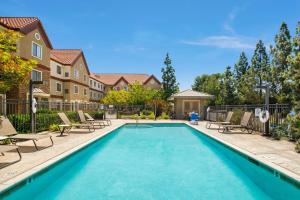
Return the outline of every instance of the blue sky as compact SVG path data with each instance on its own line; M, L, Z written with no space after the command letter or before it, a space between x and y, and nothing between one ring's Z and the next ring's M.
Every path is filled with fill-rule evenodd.
M25 0L2 0L0 8L0 16L38 16L42 21L54 48L79 48L83 49L91 71L108 73L113 72L140 73L155 74L160 80L161 76L160 70L163 66L163 62L166 52L170 53L181 89L189 89L197 75L223 72L227 65L233 66L243 49L251 58L256 41L262 39L268 47L272 43L281 23L285 21L294 35L296 24L300 19L300 0L277 1L265 0L234 0L220 1L212 0L208 1L192 0L179 1L173 0L121 0L75 1L55 0L47 1Z

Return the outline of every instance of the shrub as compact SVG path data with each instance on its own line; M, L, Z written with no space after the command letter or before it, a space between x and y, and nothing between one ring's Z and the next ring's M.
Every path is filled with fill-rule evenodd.
M87 112L95 119L99 119L99 120L104 118L104 112L102 111L96 111L92 112Z
M49 126L49 130L55 132L55 131L59 131L59 125L57 124L53 124Z
M270 132L273 139L278 140L282 139L280 138L287 135L287 130L285 126L281 125L280 126L276 126L271 128Z
M300 139L298 139L296 143L296 144L295 148L296 152L300 153Z
M143 110L140 112L144 115L150 115L152 112L153 111L147 110Z
M167 115L164 111L161 115L161 116L158 117L158 119L170 119L169 115Z
M141 115L140 113L140 118L142 119L146 119L148 117L142 113Z
M241 119L245 111L241 109L234 109L233 111L234 113L231 119L232 124L240 124Z
M68 111L70 112L65 112L65 113L70 120L70 121L74 123L79 122L80 122L80 120L77 112L75 111Z
M155 118L155 116L153 112L151 112L149 116L148 114L148 119L154 120Z

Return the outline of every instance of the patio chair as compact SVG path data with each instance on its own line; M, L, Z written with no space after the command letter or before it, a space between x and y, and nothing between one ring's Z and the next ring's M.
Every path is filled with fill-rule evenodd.
M104 121L98 121L86 119L85 116L84 112L82 110L78 110L78 113L81 123L89 123L94 125L95 126L99 126L100 128L104 128L105 126L105 125Z
M39 150L37 145L36 142L37 141L42 139L49 138L51 141L51 145L48 147L53 146L53 142L52 137L51 135L43 134L18 134L17 132L9 120L10 119L4 118L6 117L1 117L2 122L0 128L0 135L2 140L4 139L8 139L13 142L15 143L17 141L22 140L20 141L27 140L32 140L37 151L38 150Z
M223 125L222 128L221 128L217 130L221 133L225 133L226 131L228 132L229 130L236 129L241 129L243 133L244 132L247 131L249 134L253 132L253 129L251 125L250 126L250 121L252 114L251 112L245 112L242 118L241 117L241 121L239 125L230 125L232 124L227 125Z
M220 129L221 125L229 125L232 123L230 122L232 117L234 113L235 112L229 111L226 117L225 121L219 122L214 122L208 121L206 124L206 128L209 129L211 128L211 125L216 125L220 126L217 128Z
M11 163L6 164L1 166L0 168L2 168L6 166L20 161L22 158L21 154L18 148L18 146L14 145L0 145L0 152L3 157L4 155L4 153L11 151L16 150L19 156L19 159Z
M112 124L111 120L107 119L100 120L96 120L88 113L84 113L87 118L88 121L106 122L108 126Z
M62 113L58 113L59 116L63 123L64 124L59 125L60 133L61 133L60 136L63 136L64 132L65 132L69 133L73 127L81 128L84 129L88 129L90 133L92 128L95 131L94 125L90 123L71 123L71 122L68 118L65 113L61 112Z

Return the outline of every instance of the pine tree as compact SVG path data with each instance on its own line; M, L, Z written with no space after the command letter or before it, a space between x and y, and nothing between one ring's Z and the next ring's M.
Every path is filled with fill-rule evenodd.
M231 67L229 66L228 66L224 74L223 88L223 92L222 92L224 96L224 104L228 105L232 105L236 103L236 98L234 86L234 82L233 75L231 71Z
M244 98L242 97L246 96L243 94L242 86L243 87L245 83L244 82L245 77L249 69L249 65L248 60L245 53L243 51L240 55L238 62L235 64L234 69L234 83L237 95L237 104L240 104L244 102Z
M273 91L272 91L276 96L277 102L290 102L290 99L288 97L291 90L289 85L286 81L289 68L288 58L290 55L292 51L292 47L291 36L286 23L283 22L280 28L279 32L275 37L275 47L271 46L272 64L272 87Z
M172 66L172 62L170 58L168 52L167 54L164 63L166 67L161 69L162 75L163 94L163 98L166 100L173 94L179 91L179 85L176 80L175 71L175 70Z
M293 40L293 52L289 59L289 62L291 65L290 75L292 80L293 96L293 102L295 110L300 113L300 22L298 22L298 25L296 29L296 34Z
M264 45L262 41L260 40L259 40L256 46L256 48L254 52L254 54L251 61L251 66L253 69L256 82L257 85L260 86L270 82L271 78L270 79L271 70L269 62L269 58ZM261 101L262 101L262 91L260 88L259 96Z
M249 68L249 65L248 60L245 53L246 52L242 52L240 55L238 62L234 65L234 76L236 80L240 80L243 75L245 75Z

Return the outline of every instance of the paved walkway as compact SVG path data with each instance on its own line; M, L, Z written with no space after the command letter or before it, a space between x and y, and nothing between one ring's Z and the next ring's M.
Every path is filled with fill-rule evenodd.
M58 137L59 133L52 133L54 141L54 146L37 151L36 152L31 141L19 143L21 152L23 157L21 161L1 169L0 170L0 190L5 188L21 179L26 177L36 172L42 168L50 164L95 140L99 138L127 122L136 122L132 120L113 120L113 125L102 129L98 129L92 133L84 133L79 130L76 130L69 135L62 137ZM205 128L205 122L200 122L198 125L191 126L210 136L240 150L245 153L254 157L259 160L268 164L275 168L284 172L300 180L300 155L294 151L294 144L286 140L277 141L263 137L257 134L221 134L214 130L209 130ZM0 156L0 163L6 163L18 158L17 154L14 152L5 153L5 156ZM51 143L46 139L38 142L38 144L45 147ZM169 122L174 123L187 121L164 120L166 121L156 121L156 122ZM153 122L155 121L143 120L138 121L141 122Z

